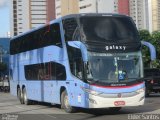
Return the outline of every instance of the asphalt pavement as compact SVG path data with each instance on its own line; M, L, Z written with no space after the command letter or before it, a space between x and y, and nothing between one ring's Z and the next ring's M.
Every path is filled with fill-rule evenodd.
M21 105L17 98L13 96L8 93L0 93L0 120L153 120L160 120L160 94L154 94L147 98L146 97L145 103L143 106L133 107L127 107L123 108L118 112L112 112L108 109L80 109L75 113L67 113L57 105L53 105L45 103L40 103L36 102L35 104L26 106L27 105Z

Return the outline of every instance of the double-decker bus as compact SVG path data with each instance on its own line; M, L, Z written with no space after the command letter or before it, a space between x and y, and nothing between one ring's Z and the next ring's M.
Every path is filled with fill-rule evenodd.
M49 25L45 25L13 38L10 44L10 84L11 94L17 96L22 104L30 104L31 101L38 101L50 103L59 104L64 108L66 112L74 112L78 107L85 108L109 108L117 111L126 106L138 106L144 104L145 87L143 79L143 69L141 48L141 44L136 27L132 19L128 16L116 14L74 14L65 16L50 22Z

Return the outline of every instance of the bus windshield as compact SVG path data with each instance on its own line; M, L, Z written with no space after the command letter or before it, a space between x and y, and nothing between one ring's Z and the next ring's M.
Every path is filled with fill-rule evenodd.
M93 81L106 82L122 82L133 81L139 79L143 76L142 73L142 66L141 54L140 52L128 53L116 53L112 54L108 53L104 53L88 52L88 59L89 57L87 68L87 80Z
M123 17L115 16L117 17L111 16L92 16L86 17L88 16L84 16L80 18L80 24L82 37L82 41L89 42L96 42L101 43L101 42L113 43L117 42L118 43L138 42L139 41L138 37L138 33L134 24L132 21L132 19L128 17Z

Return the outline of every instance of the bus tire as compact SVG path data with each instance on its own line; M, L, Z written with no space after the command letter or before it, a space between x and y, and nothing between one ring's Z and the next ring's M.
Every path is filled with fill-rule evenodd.
M27 93L26 88L23 88L23 95L24 103L25 105L29 105L30 103L30 101L27 97Z
M75 107L69 105L68 95L66 90L62 92L61 95L61 108L63 108L67 113L71 113L76 112L76 111Z
M23 97L22 93L20 88L18 88L17 91L17 96L21 104L24 104Z

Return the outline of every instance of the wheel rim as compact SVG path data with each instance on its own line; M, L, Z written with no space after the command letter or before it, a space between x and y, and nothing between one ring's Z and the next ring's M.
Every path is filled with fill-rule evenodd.
M64 100L64 104L65 108L70 108L70 106L68 101L68 97L69 96L65 95Z
M26 91L24 89L24 101L26 104L27 98Z

